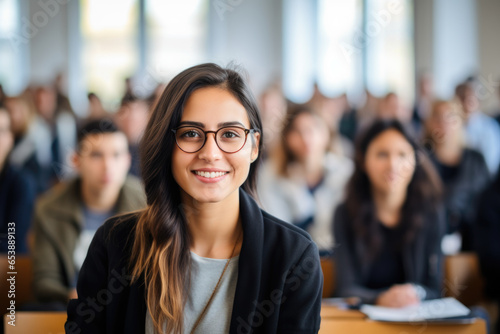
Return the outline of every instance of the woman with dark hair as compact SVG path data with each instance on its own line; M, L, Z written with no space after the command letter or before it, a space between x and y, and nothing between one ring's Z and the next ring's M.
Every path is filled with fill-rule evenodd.
M153 111L142 140L141 154L142 170L148 206L145 210L110 219L97 231L79 275L77 287L78 299L69 301L66 332L101 333L273 333L282 332L315 333L319 330L322 278L317 248L308 235L300 229L280 221L261 210L254 199L262 139L260 115L255 100L241 76L235 71L212 64L202 64L183 71L169 83Z
M337 208L335 215L334 234L336 241L335 253L337 264L337 295L342 296L356 296L361 298L362 302L391 307L399 307L415 304L424 299L430 299L439 297L442 276L440 243L443 229L442 212L439 202L439 182L408 132L398 120L381 120L374 123L360 140L356 150L355 171L347 186L345 202Z
M329 151L332 135L324 119L310 108L302 104L289 108L280 137L281 141L280 149L266 163L259 179L259 193L264 209L277 217L304 229L310 234L320 251L320 256L332 254L333 241L331 233L333 215L335 208L343 199L345 185L353 171L353 163L349 158L334 154Z

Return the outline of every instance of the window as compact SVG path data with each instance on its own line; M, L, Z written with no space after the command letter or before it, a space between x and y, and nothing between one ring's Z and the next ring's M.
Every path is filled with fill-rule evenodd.
M366 86L374 95L383 95L391 91L400 95L403 101L412 101L414 94L414 68L413 35L413 11L412 2L408 0L401 1L387 0L367 1L365 25L366 51Z
M148 73L155 76L158 80L165 80L171 78L182 70L193 65L203 62L205 55L205 44L207 28L206 19L208 0L175 1L155 0L146 0L146 7L147 58Z
M138 0L81 0L81 26L84 75L87 89L97 93L108 106L118 104L125 90L124 79L134 74L138 66L137 36L138 18Z
M23 66L28 54L27 50L29 42L29 37L23 36L20 31L21 13L21 3L15 0L0 0L0 82L8 95L20 94L26 83L27 66Z
M350 94L359 95L362 85L362 47L358 43L357 39L362 21L362 0L341 1L319 0L318 11L318 21L319 25L318 34L318 60L319 68L317 72L318 81L318 85L323 94L330 96L337 96L346 92Z
M108 108L116 108L125 90L124 78L133 77L132 84L135 93L143 97L152 92L156 81L166 81L183 69L203 61L205 57L206 24L208 0L177 1L151 0L81 0L80 3L83 62L84 75L87 89L97 93Z
M283 83L285 95L294 102L306 102L312 93L312 84L316 81L323 95L335 97L345 92L352 101L358 101L365 87L375 95L381 96L392 91L400 95L403 101L411 102L414 96L413 16L412 0L314 0L308 1L290 0L284 2L284 54Z

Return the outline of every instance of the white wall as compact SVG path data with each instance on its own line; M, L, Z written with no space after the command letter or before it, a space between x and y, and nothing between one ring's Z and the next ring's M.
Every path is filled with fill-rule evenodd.
M30 80L32 83L43 84L50 82L54 79L54 75L61 71L67 71L69 58L68 51L68 33L67 5L61 0L62 5L54 0L30 0L29 13L29 21L32 27L36 29L31 39L30 46L31 50L30 57L30 68L31 66Z
M250 75L251 85L256 95L269 84L269 82L281 76L282 66L282 0L211 0L209 14L208 60L224 65L233 60L242 65Z
M500 108L498 100L498 94L500 78L500 1L494 0L478 0L477 8L478 16L479 46L480 74L479 80L481 85L477 92L482 103L483 110L491 112L492 111L497 112Z

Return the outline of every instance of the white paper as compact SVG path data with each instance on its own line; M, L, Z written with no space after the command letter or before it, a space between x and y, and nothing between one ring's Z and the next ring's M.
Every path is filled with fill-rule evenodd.
M363 305L360 310L373 320L403 322L414 322L426 320L464 316L469 314L470 310L454 298L444 298L442 299L436 299L422 302L418 305L401 308L392 308L369 305Z

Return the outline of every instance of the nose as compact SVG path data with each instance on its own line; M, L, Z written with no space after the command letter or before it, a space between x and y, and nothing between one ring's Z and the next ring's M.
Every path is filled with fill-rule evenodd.
M222 151L220 149L217 145L215 138L215 134L213 133L208 133L207 136L205 144L202 148L198 153L198 158L207 161L213 161L217 160L221 158Z

